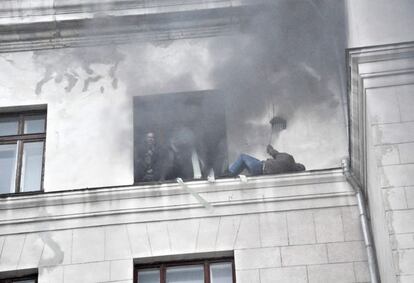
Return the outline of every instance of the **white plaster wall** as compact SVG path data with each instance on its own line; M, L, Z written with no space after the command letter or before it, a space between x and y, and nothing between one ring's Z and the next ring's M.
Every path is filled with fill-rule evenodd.
M39 283L80 282L84 283L111 282L132 282L133 272L133 259L139 260L163 255L167 259L173 255L200 253L211 253L225 251L234 251L237 283L245 283L302 282L306 283L337 282L369 282L366 254L362 239L357 209L354 205L327 209L314 209L275 213L265 213L143 223L129 224L12 235L0 237L0 271L9 271L30 268L39 268Z
M23 269L38 269L40 283L78 282L87 283L132 282L134 260L139 263L160 260L170 261L185 256L189 259L208 256L217 257L234 254L237 282L259 283L294 282L318 283L323 282L368 282L367 260L354 191L343 175L342 170L327 170L319 172L307 172L275 177L267 176L251 177L245 182L235 179L219 180L215 183L196 181L187 183L188 188L210 203L212 208L208 209L178 184L151 185L64 192L0 199L1 212L0 217L0 277L4 272L13 273Z
M112 80L108 75L109 69L113 66L112 62L93 62L90 66L93 73L88 74L83 67L83 60L71 50L67 49L63 51L30 52L3 54L0 58L1 69L0 98L0 106L15 106L41 104L47 104L48 110L44 186L46 191L102 186L133 184L132 153L132 110L129 106L131 99L126 96L125 86L121 81L116 89L112 87ZM90 84L88 90L83 91L85 79L98 76L103 76L98 82ZM67 79L67 74L76 74L77 83L71 89L65 90L69 83ZM39 90L39 82L46 77L51 77Z
M410 0L398 0L394 1L382 0L373 1L367 0L347 0L348 24L348 43L349 47L359 47L394 43L412 41L414 40L414 35L412 28L414 25L414 2Z
M222 90L223 99L227 106L227 122L230 162L242 152L261 158L266 158L265 147L270 140L271 96L279 93L275 90L258 93L247 91L239 92L243 87L237 83L238 78L237 63L233 69L226 62L228 80L217 71L221 61L232 52L234 37L223 38L183 40L153 44L138 44L70 49L62 49L0 54L0 107L40 104L48 104L48 114L44 184L45 191L133 184L133 153L132 96L163 93L215 89ZM293 95L277 101L278 107L289 106L295 114L288 121L288 129L271 142L280 150L291 153L309 169L337 167L341 159L346 153L346 134L342 103L336 104L332 108L330 103L340 100L340 89L332 83L332 98L315 103L310 107L300 99ZM251 72L250 64L257 67L258 62L249 62L242 71L244 76ZM250 46L252 39L245 39ZM323 154L326 158L314 158ZM250 47L242 52L250 52Z

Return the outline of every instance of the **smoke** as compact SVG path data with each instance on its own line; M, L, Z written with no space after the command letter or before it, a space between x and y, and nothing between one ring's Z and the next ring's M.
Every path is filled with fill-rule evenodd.
M290 146L278 140L271 141L277 146L297 154L299 160L306 150L316 156L323 152L323 148L334 154L335 161L326 159L326 163L320 160L315 162L315 157L304 156L310 167L335 166L341 155L345 153L346 145L344 122L344 106L341 101L345 91L343 82L345 78L344 69L346 41L344 3L340 1L286 1L274 1L260 11L245 24L241 33L232 37L213 40L209 46L211 57L217 59L210 76L216 88L221 90L227 95L229 136L240 137L233 140L233 155L244 150L263 157L264 145L268 143L271 129L269 122L272 117L280 116L288 120L288 127L280 136L289 138ZM344 140L334 145L328 143L331 137L340 136ZM333 119L337 124L326 123ZM294 133L295 129L303 133ZM318 140L318 146L313 140Z
M54 79L56 83L63 81L66 93L75 88L85 93L107 79L111 81L112 89L101 89L105 94L119 87L129 96L137 96L216 89L221 97L217 103L225 106L225 120L228 152L230 163L238 153L246 153L265 159L265 145L271 142L277 149L294 154L295 158L309 168L320 168L337 166L342 156L347 153L344 104L345 86L344 64L345 60L346 36L345 8L344 1L316 0L271 0L248 17L239 15L243 20L239 31L231 35L214 37L127 44L123 45L75 49L68 51L58 51L56 56L49 56L37 51L35 61L45 72L42 80L37 83L36 93L41 93L43 86ZM276 115L287 120L287 129L272 136L270 121ZM100 64L111 66L107 74L92 74L93 67ZM163 122L166 105L154 110L158 112L159 124ZM93 34L97 25L83 26ZM216 106L211 103L205 105L203 113ZM106 5L96 17L105 17ZM183 22L197 19L179 18ZM79 75L73 69L84 74ZM215 129L208 129L212 134Z
M163 42L158 44L130 45L122 47L126 53L135 54L127 60L129 64L123 71L123 77L128 81L127 85L128 93L133 96L210 89L218 89L226 108L227 143L230 163L239 153L248 153L260 158L266 158L265 147L270 142L279 150L289 152L310 168L336 167L347 150L344 104L345 86L344 66L345 60L346 37L344 1L315 0L280 0L271 1L244 20L239 32L230 35L203 39L189 39ZM287 120L287 129L272 135L269 121L275 116L280 116ZM159 108L160 120L165 109ZM314 158L326 154L325 159Z
M244 26L243 33L230 38L213 41L210 46L213 58L220 58L211 74L217 88L222 89L227 93L244 102L236 107L243 107L248 104L252 118L264 112L261 104L263 100L268 104L275 104L276 114L288 119L292 119L297 111L304 111L304 109L326 105L326 110L334 112L340 101L339 96L343 90L340 85L344 75L337 70L343 70L346 37L342 26L336 29L332 28L334 19L344 17L338 10L341 6L341 1L318 1L319 7L311 1L294 1L275 1L277 4L269 4L266 9L259 12ZM342 50L341 55L337 55L337 49Z

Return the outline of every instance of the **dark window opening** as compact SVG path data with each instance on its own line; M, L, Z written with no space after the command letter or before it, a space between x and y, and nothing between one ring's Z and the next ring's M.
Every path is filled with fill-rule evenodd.
M27 276L5 279L0 279L0 283L36 283L38 282L37 277L37 275L33 275L31 276Z
M134 150L135 182L163 181L177 178L188 179L201 179L213 174L220 176L228 166L227 153L227 145L225 115L225 107L222 98L219 93L208 91L199 91L188 93L173 93L156 95L138 96L134 98Z
M43 181L44 154L46 131L46 111L26 111L17 113L4 113L0 114L0 194L38 191L42 190Z
M139 265L135 266L134 283L179 283L183 282L194 283L235 283L235 271L233 259L212 259L208 260L203 260L179 262L160 263L148 265Z

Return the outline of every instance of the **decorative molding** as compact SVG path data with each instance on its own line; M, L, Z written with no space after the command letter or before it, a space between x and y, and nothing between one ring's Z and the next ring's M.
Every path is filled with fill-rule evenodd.
M26 5L11 4L8 8L0 9L0 52L11 52L46 49L103 45L135 42L173 40L177 39L207 37L224 35L235 32L243 21L247 21L254 10L260 7L261 1L246 0L242 1L218 0L214 1L187 0L175 1L135 1L115 0L100 2L94 0L78 1L63 5L60 1L55 0L53 5L35 6L27 4L29 0L25 0ZM8 1L13 3L18 1Z
M36 195L17 196L0 199L0 235L85 227L130 223L147 222L206 217L212 217L278 211L355 205L354 191L346 181L341 170L330 170L273 176L262 176L248 178L248 182L242 182L238 179L224 179L211 183L204 181L196 181L188 182L187 186L198 194L211 204L212 210L207 209L177 183L157 185L131 186L122 187L47 193Z
M351 161L351 169L359 182L365 189L367 182L367 172L366 123L366 90L372 88L393 86L410 83L414 83L414 75L411 80L407 75L411 77L414 73L414 42L362 48L350 49L347 54L348 66L349 68L348 83L349 131L350 138L349 149Z

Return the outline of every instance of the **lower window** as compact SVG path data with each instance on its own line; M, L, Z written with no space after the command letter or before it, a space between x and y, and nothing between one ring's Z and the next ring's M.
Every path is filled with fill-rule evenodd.
M15 278L7 279L0 279L0 283L37 283L37 276L26 276L24 277Z
M211 260L205 260L186 262L179 262L163 263L148 265L139 265L135 267L135 283L235 283L234 270L234 263L233 259L213 259Z

